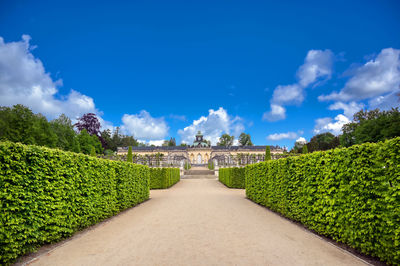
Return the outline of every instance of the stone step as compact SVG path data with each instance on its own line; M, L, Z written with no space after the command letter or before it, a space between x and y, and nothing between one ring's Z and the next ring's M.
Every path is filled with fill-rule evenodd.
M213 175L185 175L181 176L181 179L217 179L217 177Z
M214 170L185 170L184 173L184 175L215 175L215 174Z

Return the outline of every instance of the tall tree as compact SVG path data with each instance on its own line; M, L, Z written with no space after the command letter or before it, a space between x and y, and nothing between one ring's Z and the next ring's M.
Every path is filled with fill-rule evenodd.
M332 149L339 146L340 145L339 140L340 139L328 131L327 133L323 133L313 136L307 144L307 148L309 152L320 151L325 150Z
M173 138L171 137L168 143L168 146L176 146L176 142L175 138Z
M76 147L77 145L77 135L73 128L72 122L71 121L65 114L61 114L58 118L51 121L50 124L53 130L58 137L57 143L57 147L67 151L73 151L80 150Z
M266 146L265 159L265 161L271 160L271 155L270 146L268 146L270 145Z
M305 154L309 153L308 152L308 150L307 145L304 145L302 149L302 153Z
M79 118L77 123L75 125L79 131L82 131L84 129L91 135L100 136L100 127L101 127L100 123L98 119L94 113L86 113L88 114L84 114L81 118Z
M400 136L400 113L399 108L392 108L391 110L385 111L379 111L379 109L372 110L370 111L362 110L356 113L353 119L354 121L348 124L344 125L342 129L343 133L340 137L340 144L346 147L356 144L359 144L367 142L376 142Z
M229 147L233 145L234 137L235 136L229 136L231 135L224 133L226 134L223 134L220 138L218 143L217 144L218 146L222 146Z
M247 134L243 132L243 133L240 134L239 139L239 144L242 146L253 146L253 143L252 143L250 134Z
M127 158L127 162L131 162L132 164L133 160L132 147L133 146L129 146L128 151Z
M101 143L97 137L93 135L89 135L85 128L79 133L78 138L79 144L81 152L86 154L90 154L92 149L92 147L94 147L97 154L101 154L103 153L103 149Z

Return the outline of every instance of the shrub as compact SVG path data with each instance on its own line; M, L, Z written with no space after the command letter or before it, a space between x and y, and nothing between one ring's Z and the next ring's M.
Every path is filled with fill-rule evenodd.
M233 167L235 168L220 168L219 171L219 181L224 184L228 187L233 188L245 188L245 168Z
M132 146L130 146L128 147L127 162L128 162L132 163L133 161Z
M189 170L191 167L190 162L189 164L186 160L184 167L185 170Z
M266 146L265 161L271 160L271 155L270 146Z
M106 160L75 153L35 146L27 146L19 143L3 142L0 146L0 264L9 264L20 255L33 251L43 244L54 242L72 235L75 232L116 214L149 198L149 171L148 167L129 163Z
M153 189L163 189L168 188L179 182L180 178L180 172L179 168L150 168L150 188Z
M214 163L211 159L208 163L208 169L210 170L214 170L215 168Z
M400 264L400 138L374 144L368 143L347 148L332 150L254 164L246 166L246 194L249 199L280 213L289 218L300 222L312 230L357 249L366 254L378 257L382 260L394 264Z

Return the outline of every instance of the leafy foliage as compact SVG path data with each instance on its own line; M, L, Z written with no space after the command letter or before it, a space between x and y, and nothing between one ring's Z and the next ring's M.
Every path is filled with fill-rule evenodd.
M253 146L253 144L251 140L251 136L250 135L245 133L241 133L239 137L239 144L242 146Z
M378 257L384 261L394 264L400 264L400 137L378 143L367 143L346 148L311 153L306 155L270 161L246 166L246 196L255 202L280 213L289 218L300 222L309 228L359 250L364 253Z
M149 170L147 166L136 165L129 163L100 159L81 154L35 146L28 146L18 143L0 142L0 151L0 264L9 264L19 256L32 251L44 244L51 243L72 235L73 233L103 220L148 199L149 195Z
M227 187L232 188L241 188L241 189L245 188L245 168L235 167L233 168L220 168L219 171L219 181L227 186Z
M180 181L180 172L179 168L150 168L150 188L153 189L163 189L168 188Z
M56 147L57 143L57 136L44 116L40 114L35 114L28 108L22 105L16 105L12 108L6 107L0 107L0 140L7 140L15 142L20 142L26 144L32 144L50 147Z
M127 157L127 162L133 162L133 160L132 147L130 146L129 145Z
M270 146L266 146L265 161L271 160L271 153Z
M185 170L189 170L191 168L191 164L190 163L186 161L184 167Z
M304 145L302 149L302 153L305 154L309 153L308 152L308 150L307 145Z
M210 170L214 170L215 167L214 164L213 160L210 160L208 163L208 169Z
M130 136L124 135L120 133L120 128L116 127L113 133L112 131L108 129L101 132L101 138L103 141L106 149L112 150L112 151L116 152L118 147L136 146L140 146L137 140L132 136Z
M339 146L340 145L339 140L339 138L329 132L325 133L318 134L312 137L310 141L306 144L309 152L320 151L322 151L335 148Z
M89 135L87 131L84 129L78 134L77 139L79 143L80 151L85 154L91 154L92 148L94 148L96 153L99 154L103 153L103 149L101 143L96 135Z
M379 111L379 109L368 111L362 110L355 114L354 115L354 122L344 125L342 129L344 133L340 137L340 142L342 146L348 147L355 144L359 144L367 142L376 142L400 136L400 113L399 108L393 108L392 110L386 111Z
M234 137L235 136L231 136L228 134L223 134L220 138L218 143L217 144L218 146L222 146L229 147L233 145Z
M88 114L84 114L81 118L79 118L77 123L75 125L79 131L81 131L85 129L90 135L100 136L100 129L101 125L96 116L94 113L86 113Z

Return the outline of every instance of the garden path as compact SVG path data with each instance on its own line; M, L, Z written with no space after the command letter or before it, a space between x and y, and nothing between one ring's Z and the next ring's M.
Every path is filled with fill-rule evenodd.
M170 189L162 190L152 190L150 200L126 211L81 234L70 239L63 244L31 261L28 265L363 265L363 261L274 213L246 199L244 190L227 188L216 180L203 178L204 179L184 179Z

